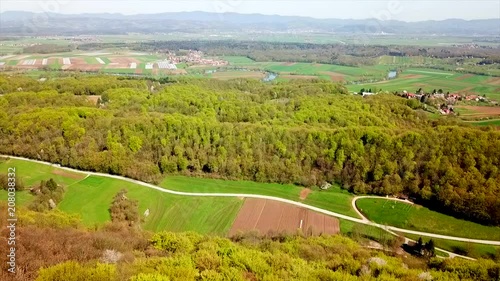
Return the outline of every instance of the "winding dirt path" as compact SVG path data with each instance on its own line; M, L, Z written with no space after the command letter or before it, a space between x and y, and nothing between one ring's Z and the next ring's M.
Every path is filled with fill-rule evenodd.
M500 241L474 239L450 236L416 231L389 226L376 223L370 221L360 213L355 204L356 201L361 198L382 198L387 199L389 198L374 196L363 196L355 197L352 201L353 208L356 210L362 219L352 217L316 207L308 205L303 203L276 197L254 194L215 193L197 193L183 192L166 189L155 185L124 177L115 175L85 171L64 167L58 167L61 169L73 172L82 173L88 175L92 175L117 179L129 182L162 192L183 196L204 197L235 197L239 198L243 197L248 198L255 198L266 199L286 203L314 211L331 216L362 224L369 225L383 229L396 236L396 232L401 233L407 233L429 237L465 242L491 245L500 246ZM51 163L26 158L7 155L0 155L1 156L19 160L28 161L51 166L56 166ZM394 200L408 203L410 202L404 200L393 198ZM439 249L450 254L456 255L455 254ZM470 259L470 258L462 256L461 257Z

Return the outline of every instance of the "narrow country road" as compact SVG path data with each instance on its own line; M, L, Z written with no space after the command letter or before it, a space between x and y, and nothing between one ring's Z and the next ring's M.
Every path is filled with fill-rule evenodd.
M353 207L362 219L352 217L323 209L298 202L281 198L269 196L253 194L218 193L197 193L183 192L166 189L155 185L124 177L120 176L94 172L87 172L65 167L58 167L58 168L69 171L89 175L99 176L117 179L129 182L163 192L171 194L183 196L206 197L237 197L267 199L286 203L314 211L327 215L362 224L369 225L380 228L394 234L394 232L406 233L424 236L433 238L437 238L457 241L474 243L500 246L500 241L472 239L460 237L456 237L423 232L416 231L398 228L375 223L370 221L359 212L355 205L355 201L360 198L367 198L365 197L355 197L352 201ZM0 155L0 156L43 164L45 165L54 166L52 163L29 159L28 158L5 155ZM382 197L369 196L367 197L384 198L386 197Z

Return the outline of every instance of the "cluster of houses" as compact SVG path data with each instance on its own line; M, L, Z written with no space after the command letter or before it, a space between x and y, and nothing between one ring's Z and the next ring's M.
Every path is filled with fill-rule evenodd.
M213 58L205 58L203 52L199 51L194 51L190 50L187 54L187 55L182 56L178 56L174 54L169 54L168 56L168 60L175 64L182 63L187 63L199 65L219 66L223 66L228 65L228 62L226 61Z
M434 104L439 104L438 108L440 113L444 115L454 114L453 107L457 102L462 101L488 102L490 102L485 96L473 95L469 95L445 92L444 94L442 90L437 91L435 90L431 93L424 93L422 89L420 89L415 93L411 93L404 91L398 95L402 96L401 97L409 99L416 99L422 102L431 102Z
M407 91L403 91L401 95L402 97L410 99L417 99L421 100L425 97L431 99L443 99L449 103L453 104L459 101L471 101L484 102L488 102L487 98L483 96L473 95L462 95L454 93L450 93L434 92L431 94L426 94L421 92L419 93L408 93Z

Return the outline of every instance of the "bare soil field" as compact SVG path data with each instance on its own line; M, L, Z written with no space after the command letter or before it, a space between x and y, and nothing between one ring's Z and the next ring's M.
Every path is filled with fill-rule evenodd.
M345 80L344 77L346 77L342 74L329 71L323 71L322 74L326 74L326 75L330 76L330 79L335 82L340 82Z
M305 235L336 234L340 231L339 226L339 222L336 218L328 216L295 206L280 202L262 199L247 198L239 212L237 217L233 224L229 234L231 236L241 232L246 232L256 230L262 235L282 233L293 234L300 228Z
M500 116L500 107L498 106L457 106L457 108L462 108L468 110L468 112L466 113L461 113L461 116L466 117L481 117L496 116Z
M102 66L99 64L87 64L85 60L83 58L79 58L77 57L75 58L71 58L71 62L72 64L66 69L74 69L86 71L99 70Z
M179 75L183 75L187 74L187 71L184 69L176 69L174 70L164 70L163 72L167 74Z
M84 174L68 172L68 171L58 169L54 169L52 172L52 174L70 178L75 179L76 179L80 180L85 178L86 177Z
M307 188L303 188L300 193L300 198L301 200L305 200L310 193L311 193L311 189Z
M407 75L402 75L401 78L414 79L419 79L424 77L423 75L411 74L405 74Z
M111 62L112 68L130 68L130 63L136 63L137 65L141 64L139 63L141 62L134 58L122 57L109 57L109 59Z
M500 86L500 77L495 77L488 79L486 82L487 84L496 86Z

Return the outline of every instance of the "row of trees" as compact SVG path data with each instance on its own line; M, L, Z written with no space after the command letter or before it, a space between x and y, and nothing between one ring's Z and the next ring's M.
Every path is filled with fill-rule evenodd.
M20 155L83 169L123 175L155 183L167 174L180 173L269 182L294 183L306 186L320 185L325 182L340 182L344 188L359 194L370 193L384 195L407 194L420 200L427 206L465 218L489 224L500 225L500 170L500 132L485 128L479 129L461 125L457 121L429 120L425 114L408 106L407 101L391 95L379 95L366 98L346 95L344 87L324 81L302 81L272 85L267 85L254 81L238 80L227 82L208 80L181 80L174 84L162 85L153 92L135 86L146 81L128 81L134 88L114 88L118 80L111 78L107 88L103 84L103 96L108 102L98 108L83 96L53 91L11 93L0 97L0 153ZM85 83L92 84L92 78L84 78ZM71 82L80 78L68 78ZM58 79L62 85L66 79Z

